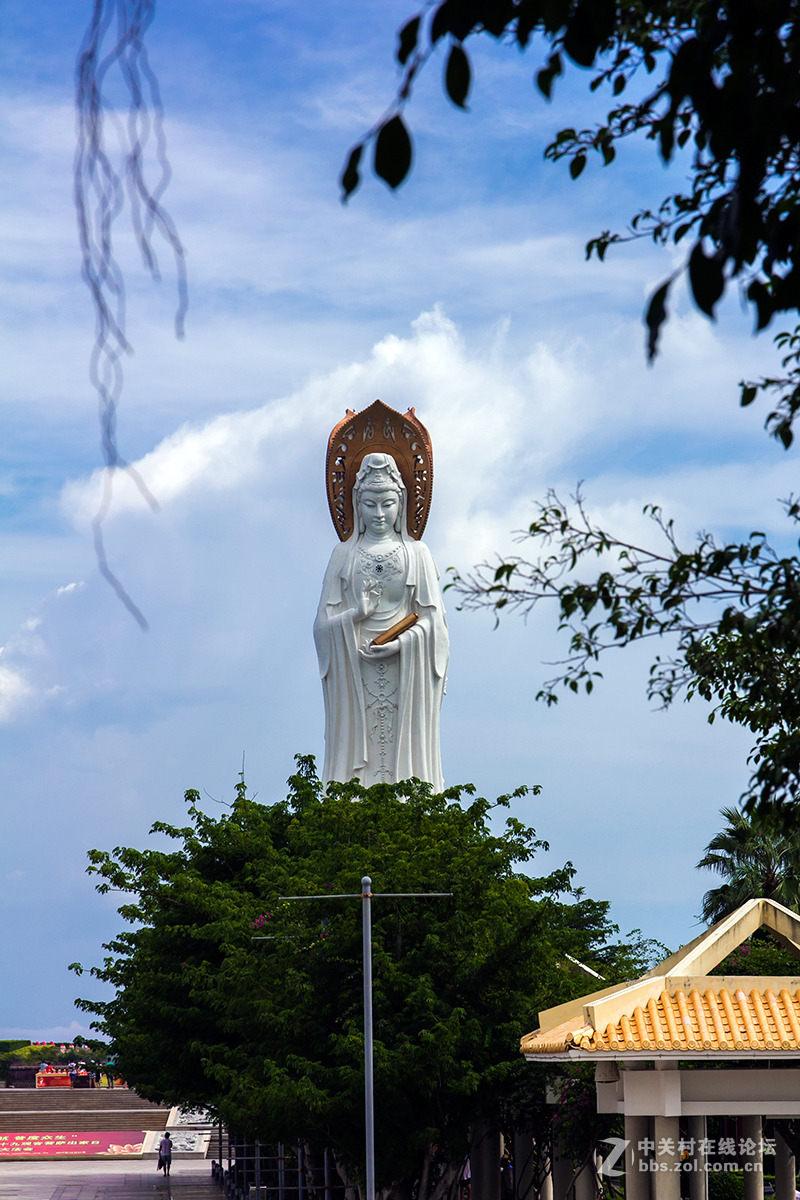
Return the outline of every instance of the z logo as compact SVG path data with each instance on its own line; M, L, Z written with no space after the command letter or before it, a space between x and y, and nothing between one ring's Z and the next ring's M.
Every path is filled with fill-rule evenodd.
M624 1170L615 1169L615 1165L624 1154L629 1144L629 1139L611 1138L605 1139L605 1143L611 1146L612 1150L600 1165L599 1170L600 1177L613 1178L618 1178L624 1175Z

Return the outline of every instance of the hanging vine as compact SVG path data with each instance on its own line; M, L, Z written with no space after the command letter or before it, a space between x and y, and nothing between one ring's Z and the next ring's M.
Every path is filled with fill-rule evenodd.
M159 506L140 474L120 453L117 438L117 410L123 386L123 359L133 351L126 334L125 280L113 246L116 222L127 210L145 268L156 282L160 279L156 242L162 239L174 263L177 293L175 334L182 339L188 298L184 247L162 199L171 177L163 125L163 110L158 83L149 61L144 39L155 15L155 0L93 0L92 16L79 51L76 67L76 97L77 141L74 168L74 191L82 264L82 276L90 291L95 315L95 339L89 366L90 379L98 399L104 474L101 502L91 525L99 570L143 630L148 627L144 616L108 565L102 526L110 508L116 472L124 469L154 512Z

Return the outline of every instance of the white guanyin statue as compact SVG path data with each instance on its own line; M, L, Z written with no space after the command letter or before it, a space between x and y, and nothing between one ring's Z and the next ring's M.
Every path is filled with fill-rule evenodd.
M361 461L352 490L353 524L351 535L335 548L326 572L314 632L325 699L325 741L324 782L356 779L367 786L380 782L394 782L414 776L433 785L436 792L443 789L440 750L440 713L449 655L449 640L437 570L428 547L407 532L407 490L394 457L388 453L367 453ZM402 621L403 632L393 630Z

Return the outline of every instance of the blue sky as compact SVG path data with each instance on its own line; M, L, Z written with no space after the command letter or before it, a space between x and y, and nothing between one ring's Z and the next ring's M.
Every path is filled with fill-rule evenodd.
M413 175L396 195L371 178L343 208L336 181L348 149L384 110L393 93L395 31L412 9L398 0L335 6L246 0L161 4L151 34L151 59L161 81L173 178L166 198L188 252L190 303L185 342L172 337L174 295L166 255L161 286L144 275L123 221L117 239L128 282L128 332L136 354L127 362L118 436L162 505L156 516L122 483L105 530L110 561L151 623L143 635L96 574L89 525L98 497L96 404L86 376L94 324L80 270L71 197L73 60L88 16L88 0L53 5L8 3L2 59L0 316L2 449L0 453L0 736L3 781L2 948L4 976L0 1034L62 1037L86 1028L71 1000L93 986L66 973L70 960L91 965L119 926L115 896L97 897L85 872L87 848L145 844L154 819L183 823L185 788L199 788L211 813L231 799L244 754L249 788L265 801L282 797L294 752L322 753L322 704L310 629L332 541L321 472L328 431L348 407L361 409L378 397L401 411L413 404L433 437L437 480L427 539L442 571L508 548L550 485L568 493L580 479L592 511L624 533L644 535L643 504L661 502L687 540L700 528L731 536L758 527L785 536L777 499L796 488L796 453L784 453L761 433L762 411L737 409L737 379L774 368L769 340L754 341L735 295L712 326L678 294L658 365L646 368L641 313L648 292L671 268L674 259L643 244L618 249L604 265L584 262L584 241L662 195L668 179L645 147L626 147L612 171L591 163L577 183L541 157L550 133L589 114L580 72L546 105L532 87L535 58L488 46L478 54L470 114L458 113L441 94L441 61L432 61L409 111L417 153ZM723 724L708 725L702 703L654 713L645 698L648 654L636 651L609 662L599 691L546 711L533 697L563 648L549 613L522 620L453 612L451 673L442 724L444 776L494 796L531 782L544 789L517 809L553 847L543 869L571 859L588 894L609 900L623 932L635 926L675 947L694 936L702 893L711 881L693 870L726 805L736 800L746 781L747 736Z

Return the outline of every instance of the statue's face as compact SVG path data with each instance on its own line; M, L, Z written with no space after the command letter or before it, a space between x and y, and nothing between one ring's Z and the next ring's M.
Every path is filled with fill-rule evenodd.
M360 511L366 530L376 536L380 536L391 530L395 526L400 504L400 497L394 489L386 489L376 490L366 489L361 493L360 506Z

